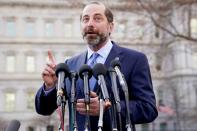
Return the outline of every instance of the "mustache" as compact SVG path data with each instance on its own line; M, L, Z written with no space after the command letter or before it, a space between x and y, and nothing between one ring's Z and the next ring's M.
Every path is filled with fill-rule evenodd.
M86 29L84 33L84 36L88 34L98 34L97 30L96 32L95 29L92 27L90 27Z

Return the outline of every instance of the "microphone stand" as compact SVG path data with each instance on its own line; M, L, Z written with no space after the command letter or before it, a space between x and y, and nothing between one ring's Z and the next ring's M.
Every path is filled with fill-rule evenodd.
M77 123L76 116L76 93L75 89L76 87L77 73L73 71L71 71L70 74L71 84L72 82L71 89L71 111L73 115L74 120L73 121L72 126L73 124L73 129L74 131L78 131Z
M103 118L104 110L103 107L104 109L103 105L103 99L105 100L104 101L109 101L109 97L107 91L105 95L104 91L105 92L103 89L107 89L102 87L105 85L101 83L104 82L100 79L98 79L98 83L101 88L101 92L100 96L101 96L102 93L102 97L104 97L102 98L100 97L100 112L99 116L98 127L98 131L102 131L103 123Z
M118 94L116 76L117 75L114 69L113 68L109 68L109 73L111 80L112 86L111 86L113 93L114 100L113 101L114 105L113 103L112 113L114 117L113 127L114 127L113 131L117 130L117 118L116 111L118 114L119 130L122 131L122 127L121 116L121 110L120 99Z
M59 82L57 86L58 87L57 96L57 106L60 107L61 111L60 114L61 112L60 118L59 131L64 131L64 117L65 111L66 99L64 89L64 82L61 83ZM58 81L65 81L64 80L65 75L62 76L64 77L59 77L61 76L59 73L58 77Z
M112 105L112 117L113 115L112 119L113 117L112 122L112 131L117 131L118 130L117 127L117 122L116 109L115 102L113 100Z
M103 104L103 100L104 99L100 98L99 103L100 107L99 105L100 110L99 113L98 128L98 131L102 131L103 125L103 115L104 111L103 107L104 109Z
M135 131L135 126L132 124L131 123L130 115L129 104L129 100L128 87L125 79L124 76L120 71L118 67L115 67L115 72L116 70L117 74L120 84L122 87L125 97L126 111L126 125L127 131L131 131L131 125L132 127L132 131Z
M88 131L89 127L90 119L89 112L89 108L88 110L89 106L89 105L86 104L86 114L85 123L85 127L84 131Z
M85 129L84 127L85 131L88 131L89 125L90 127L90 123L89 108L90 98L89 97L90 93L89 86L88 80L88 76L87 75L83 75L85 76L84 79L84 85L84 90L87 90L83 92L88 94L85 94L85 100L86 112L85 125ZM85 87L86 86L87 86L89 87Z
M62 98L61 109L62 113L61 111L62 116L61 114L61 120L60 118L61 121L59 127L59 131L64 131L64 120L65 110L66 100L64 95Z

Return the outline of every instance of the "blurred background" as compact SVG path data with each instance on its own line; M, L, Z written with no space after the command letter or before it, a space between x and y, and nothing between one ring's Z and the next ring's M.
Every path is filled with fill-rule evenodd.
M193 131L197 129L197 36L197 0L99 0L109 6L112 10L115 17L115 28L111 38L122 46L141 51L147 55L151 69L154 89L156 96L159 115L155 121L149 124L137 125L137 131ZM20 120L21 124L19 131L58 131L58 126L59 120L56 112L50 116L40 116L35 111L34 101L36 92L42 84L41 73L45 65L47 58L47 51L51 49L57 62L63 62L68 58L86 50L86 45L81 37L80 28L80 21L79 16L84 5L91 0L0 0L0 131L4 131L9 122L14 119ZM68 116L66 113L65 118L65 127L68 127Z

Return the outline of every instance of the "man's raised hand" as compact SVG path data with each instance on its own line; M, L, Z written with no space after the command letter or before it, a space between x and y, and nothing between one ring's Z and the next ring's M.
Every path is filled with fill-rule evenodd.
M45 90L48 90L55 86L57 79L56 74L55 76L56 63L53 55L51 51L49 49L48 54L48 60L44 69L42 73L42 78L45 84Z

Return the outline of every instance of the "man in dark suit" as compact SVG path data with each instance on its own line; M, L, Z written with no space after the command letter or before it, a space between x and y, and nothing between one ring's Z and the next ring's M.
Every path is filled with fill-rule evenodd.
M124 48L119 46L114 42L110 40L110 35L114 27L113 19L113 15L107 7L101 3L97 2L91 2L85 6L80 18L82 34L85 41L88 44L87 51L66 61L70 69L73 70L78 71L80 67L84 64L90 64L93 58L93 54L95 53L99 54L96 60L97 63L102 63L108 68L110 67L110 63L114 58L119 57L121 64L121 71L124 75L128 86L130 112L133 112L130 114L131 122L134 124L151 122L157 117L158 113L157 113L155 97L152 86L152 82L148 62L146 56L142 53L129 49ZM44 83L37 93L35 103L36 101L36 111L40 114L44 115L48 115L52 114L57 107L56 102L56 91L55 87L57 80L55 73L56 64L52 55L50 51L48 54L49 58L49 62L46 66L42 74L43 79ZM84 130L85 116L86 112L84 100L83 89L83 80L78 80L76 85L77 95L77 119L78 127L80 131ZM99 107L99 98L97 92L98 87L96 83L95 86L91 87L90 100L90 111L89 109L90 116L91 130L94 131L98 130L97 125L98 125ZM104 105L103 130L107 131L111 130L111 121L109 112L111 104L110 102L105 102ZM126 108L124 100L124 94L120 90L121 108L122 130L126 130L125 126L126 122ZM111 85L110 81L107 81L107 86L110 94L110 90ZM69 87L67 86L67 91L69 92Z

